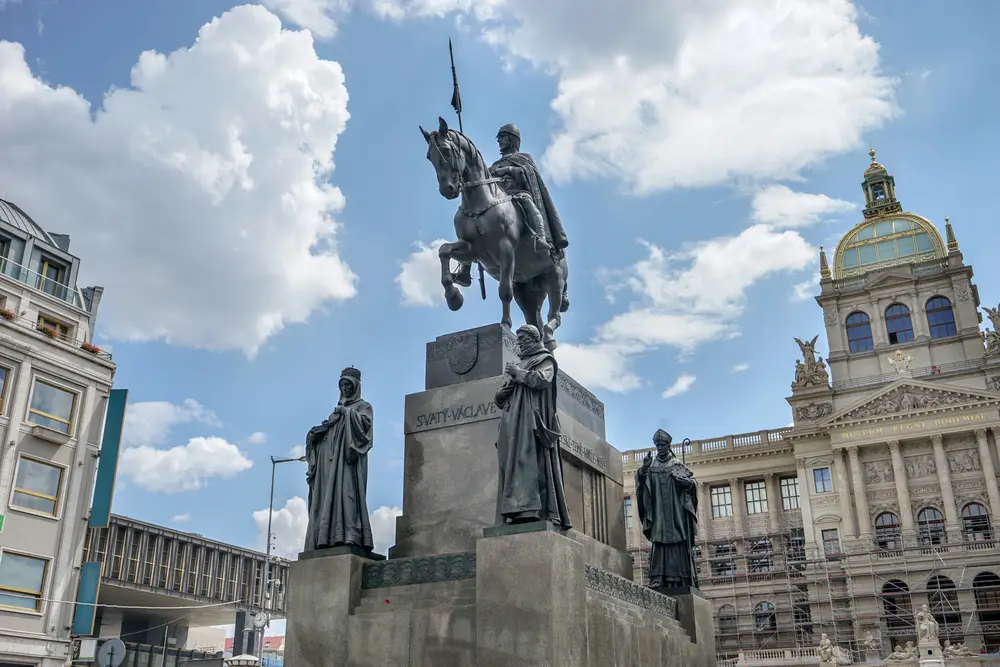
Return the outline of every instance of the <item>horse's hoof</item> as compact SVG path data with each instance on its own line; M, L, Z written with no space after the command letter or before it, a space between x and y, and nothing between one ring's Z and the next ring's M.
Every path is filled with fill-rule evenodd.
M463 306L464 298L461 292L455 289L446 293L446 300L449 308L453 311L458 311Z

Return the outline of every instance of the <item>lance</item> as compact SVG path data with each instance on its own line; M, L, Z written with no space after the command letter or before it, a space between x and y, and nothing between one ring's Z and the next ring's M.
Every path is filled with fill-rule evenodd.
M455 63L452 40L449 37L449 51L453 84L453 93L451 101L451 105L456 112L458 119L460 133L464 135L464 131L462 119L462 102ZM481 292L481 296L484 301L487 298L486 293L484 269L481 262L477 262Z

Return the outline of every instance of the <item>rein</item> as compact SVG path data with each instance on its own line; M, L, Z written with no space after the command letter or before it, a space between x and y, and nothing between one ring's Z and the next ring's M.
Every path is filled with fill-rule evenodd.
M509 196L505 196L497 199L492 203L476 211L471 211L461 206L459 208L460 212L467 217L474 221L478 232L481 236L485 235L485 231L480 222L479 218L493 208L501 204L511 201L513 198ZM499 178L492 177L470 182L462 182L460 173L458 187L463 194L468 190L477 187L500 183L503 181ZM436 141L432 141L431 144L443 162L448 162ZM474 144L466 137L469 144L477 153L479 153Z

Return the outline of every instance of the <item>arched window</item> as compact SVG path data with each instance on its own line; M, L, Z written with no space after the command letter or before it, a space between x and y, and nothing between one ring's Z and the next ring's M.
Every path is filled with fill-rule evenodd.
M889 306L885 312L886 328L890 345L906 343L914 340L914 336L912 326L909 309L903 304L896 303Z
M979 624L982 629L982 638L983 646L987 652L994 653L1000 649L1000 604L1000 576L990 572L982 572L974 578L973 583Z
M859 311L850 314L846 320L846 328L850 352L855 353L873 350L873 340L870 319L867 314Z
M727 638L732 637L738 634L738 622L735 608L730 605L723 605L719 610L717 615L718 625L718 631L721 638Z
M760 602L756 607L754 612L755 624L755 628L756 632L772 632L776 631L776 617L775 608L770 602Z
M940 626L941 633L947 635L962 635L961 615L959 608L957 593L954 582L946 576L937 575L930 578L927 583L928 603L930 610Z
M963 526L963 531L966 541L988 541L992 539L992 532L989 515L985 507L981 503L974 502L968 504L962 508L961 514Z
M881 596L889 630L895 630L894 635L903 634L901 631L914 628L912 609L912 603L908 587L904 582L897 580L892 580L883 585Z
M885 550L896 550L901 547L900 532L900 525L898 517L894 513L888 512L883 512L876 517L875 524L875 541L878 548Z
M957 329L951 303L946 297L940 296L935 296L928 300L926 304L926 309L931 338L934 339L957 335Z
M932 507L922 509L918 514L917 519L919 538L921 545L927 546L944 544L945 540L944 518L938 510Z

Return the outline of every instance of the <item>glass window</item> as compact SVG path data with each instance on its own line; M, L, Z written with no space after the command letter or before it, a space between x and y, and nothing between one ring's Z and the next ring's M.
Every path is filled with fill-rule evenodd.
M815 489L817 493L824 493L833 491L831 472L827 466L826 467L813 469Z
M856 239L861 240L872 239L874 236L874 227L870 225L857 232Z
M884 221L876 223L875 228L875 236L884 236L889 235L893 233L893 225L892 221Z
M776 631L776 616L774 606L768 602L760 602L755 609L755 624L757 632Z
M876 244L877 254L880 261L892 259L896 257L895 247L895 243L892 239L891 240L883 241Z
M901 237L896 240L898 256L905 256L914 254L916 252L914 240L912 236L904 236L906 237Z
M0 414L4 411L6 399L6 392L9 379L11 375L10 369L0 366Z
M920 543L925 546L943 544L945 541L944 517L936 508L924 508L918 513L917 522L918 526Z
M800 509L798 482L798 477L784 477L780 479L780 486L782 505L782 510L791 510Z
M37 378L34 383L28 417L28 421L66 434L71 433L72 419L75 405L76 393L56 386Z
M892 345L905 343L913 341L914 337L909 310L905 305L897 303L889 306L885 312L886 326L889 342Z
M632 498L625 498L624 503L624 508L626 525L629 530L633 527L632 504Z
M38 326L50 329L56 333L60 338L67 339L69 338L70 327L67 325L42 315L39 315L37 322Z
M764 481L745 482L746 505L748 514L757 514L766 513L768 510L766 488Z
M917 249L920 253L933 251L933 246L929 237L926 233L921 233L914 236Z
M875 245L864 245L859 248L859 251L862 264L867 264L874 263L877 259Z
M894 513L888 512L883 512L876 517L875 524L875 540L878 547L884 550L896 550L901 547L900 536L900 526L898 517Z
M858 250L854 248L850 248L844 251L843 260L843 264L845 268L853 267L858 265Z
M894 231L898 233L899 232L910 230L913 226L911 222L907 220L895 220L893 223Z
M0 556L0 606L37 612L42 609L42 596L48 560L5 551Z
M37 460L25 457L20 458L11 501L11 505L20 508L55 516L58 512L58 506L63 472L62 468Z
M712 487L710 491L711 497L712 514L713 518L733 517L732 499L731 488L727 485L723 486Z
M734 576L736 573L736 567L733 558L736 554L736 549L734 545L726 543L714 545L712 551L711 567L713 576Z
M825 529L821 531L822 533L822 537L824 550L824 554L828 556L841 554L839 538L839 533L838 529Z
M748 572L752 574L759 574L768 573L773 571L773 564L772 549L770 541L766 537L752 542L747 553L747 558Z
M869 316L862 312L854 312L847 317L846 322L846 327L848 338L850 352L855 353L869 351L873 350L873 340Z
M932 339L940 338L957 335L957 329L951 303L947 298L941 296L937 296L928 300L926 307L928 322Z
M988 541L992 539L992 532L988 513L985 507L979 503L974 502L966 505L961 511L964 536L967 541Z

